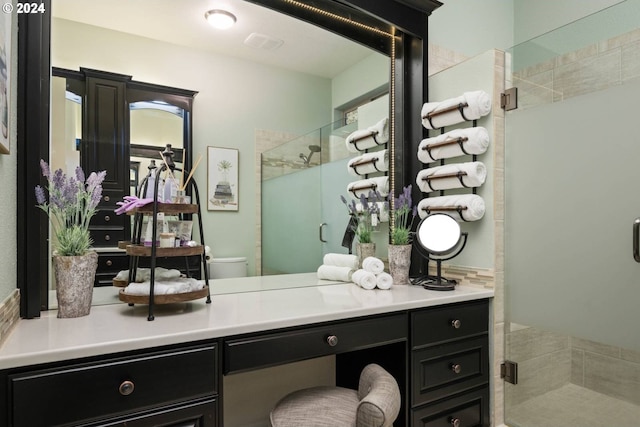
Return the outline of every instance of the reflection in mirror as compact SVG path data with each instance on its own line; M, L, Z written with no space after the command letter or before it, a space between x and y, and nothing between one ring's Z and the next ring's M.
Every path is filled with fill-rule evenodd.
M444 291L454 289L457 281L443 278L441 272L441 265L442 261L449 260L460 254L466 244L468 233L462 232L459 224L455 219L448 215L439 213L429 215L420 221L416 231L416 239L418 252L428 261L432 260L436 262L436 275L432 275L428 274L412 280L413 284L422 285L425 289Z
M322 212L337 216L324 230L324 237L338 243L335 250L347 251L339 246L348 216L338 196L346 193L347 168L344 153L344 135L335 133L349 121L352 127L367 127L389 114L390 51L382 54L392 43L379 43L376 51L308 23L246 1L230 0L226 2L238 17L238 23L228 32L213 32L204 19L197 2L188 2L145 0L133 2L126 0L57 0L53 5L51 59L53 66L73 70L84 67L132 76L137 81L197 90L199 94L194 103L193 127L192 160L212 146L235 148L240 150L240 211L226 216L203 211L205 242L212 242L212 257L247 257L249 275L261 274L262 203L259 153L338 121L328 142L309 142L293 148L291 163L300 173L319 174L316 180L324 189L333 187L335 193L320 192L317 199L305 205L318 215ZM146 175L148 158L136 155L137 147L173 145L177 164L182 160L173 125L179 114L151 126L158 131L145 140L136 130L138 113L148 109L133 109L130 113L130 185L140 184ZM260 49L244 41L254 32L279 38L285 43L277 50ZM318 239L318 221L299 215L308 226L305 233L312 237L314 248L320 248L314 262L321 262L323 249ZM207 168L204 162L195 175L202 193L206 187ZM376 235L382 254L388 240L385 224ZM172 114L156 110L139 121L150 122ZM143 19L149 10L155 10L154 20ZM305 265L305 272L314 271L317 265ZM290 194L288 203L300 203ZM280 236L293 234L286 227ZM309 146L319 146L321 151L313 151ZM274 267L279 272L291 272ZM336 30L343 24L337 21Z

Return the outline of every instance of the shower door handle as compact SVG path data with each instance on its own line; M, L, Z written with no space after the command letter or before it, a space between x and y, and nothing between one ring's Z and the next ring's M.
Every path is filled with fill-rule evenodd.
M636 262L640 262L640 218L635 218L633 225L633 256Z
M324 243L328 241L323 238L323 227L328 224L324 223L321 223L319 226L319 240Z

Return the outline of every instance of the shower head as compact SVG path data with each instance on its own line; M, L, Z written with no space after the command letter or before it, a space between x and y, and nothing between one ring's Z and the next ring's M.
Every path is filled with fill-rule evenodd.
M308 147L310 151L308 156L306 156L302 153L299 154L299 156L303 161L306 166L309 166L310 164L311 159L314 153L319 152L321 151L321 147L318 145L309 145Z
M322 151L321 150L321 147L318 145L309 145L308 147L311 153L318 152Z

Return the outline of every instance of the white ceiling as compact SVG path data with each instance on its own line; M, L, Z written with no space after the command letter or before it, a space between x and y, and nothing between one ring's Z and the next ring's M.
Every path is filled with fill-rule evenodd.
M228 55L324 77L331 78L370 55L373 51L322 29L254 4L239 0L53 0L52 5L53 16L194 48L199 50ZM205 12L212 9L224 9L236 15L237 23L229 30L217 30L208 25L204 17ZM256 49L242 43L253 32L283 40L284 44L275 51Z

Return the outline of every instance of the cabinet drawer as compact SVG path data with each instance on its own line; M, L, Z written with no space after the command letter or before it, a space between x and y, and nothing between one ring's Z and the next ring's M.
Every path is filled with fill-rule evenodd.
M489 404L489 386L466 393L445 401L412 410L412 426L417 427L450 427L454 426L461 427L487 427L490 425Z
M111 207L106 209L99 209L91 220L90 225L96 227L124 227L126 221L131 221L131 217L128 215L116 215Z
M225 373L246 370L292 362L327 355L334 354L402 341L407 339L406 329L407 319L405 314L392 315L361 320L348 321L274 333L268 333L226 340L224 344L224 361Z
M467 337L488 332L488 300L481 300L472 302L427 309L412 313L412 344L413 348Z
M90 227L91 236L94 241L93 246L96 247L117 247L118 241L125 240L125 232L124 227L110 227L112 228L103 227L99 228L95 227Z
M60 368L28 372L9 376L13 427L30 427L62 425L124 415L202 397L213 396L217 393L217 347L213 344L185 349L116 358L94 363L78 364ZM38 410L34 411L35 401Z
M129 258L125 251L119 252L105 252L99 253L98 263L98 267L97 271L100 273L113 272L115 276L121 270L129 270Z
M441 399L451 394L467 390L488 383L489 375L488 346L488 340L486 336L482 336L449 344L429 347L412 352L413 389L413 404L417 405Z

